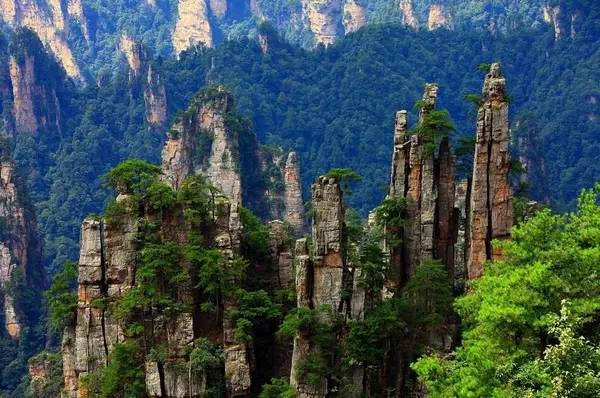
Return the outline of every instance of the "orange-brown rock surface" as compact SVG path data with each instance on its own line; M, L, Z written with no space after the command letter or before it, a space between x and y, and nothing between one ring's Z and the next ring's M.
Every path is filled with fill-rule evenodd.
M199 44L203 44L207 47L213 47L213 37L212 28L209 19L207 0L178 0L178 16L172 38L173 45L177 55L192 46Z
M510 137L508 119L508 106L505 90L505 79L502 74L499 64L493 64L485 78L482 95L482 102L478 109L475 156L470 204L469 225L468 278L472 279L482 275L484 263L488 260L496 258L501 254L493 250L491 243L492 239L504 239L509 237L513 222L511 190L508 177L510 167L509 150Z

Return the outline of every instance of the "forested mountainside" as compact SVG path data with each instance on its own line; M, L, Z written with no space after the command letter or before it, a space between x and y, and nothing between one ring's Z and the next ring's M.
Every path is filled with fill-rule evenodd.
M363 26L385 23L396 23L415 30L433 30L441 28L459 31L487 31L494 35L551 25L557 40L575 36L585 25L590 13L597 12L597 3L593 0L510 0L506 1L494 0L286 0L103 0L3 0L0 4L0 23L8 30L26 26L35 31L61 62L69 75L76 79L95 80L99 74L114 72L123 59L118 50L127 50L132 42L141 43L149 49L152 56L173 56L198 43L211 48L226 39L239 38L246 36L256 37L258 25L265 21L276 27L287 40L305 47L312 47L319 43L327 45Z
M0 390L10 396L55 396L64 385L74 395L88 388L104 396L130 396L143 390L184 395L238 390L255 396L264 388L266 396L333 393L349 378L378 397L377 385L390 387L399 394L419 394L425 384L432 395L472 394L483 396L536 394L580 397L596 389L594 358L572 376L573 355L595 358L597 323L593 315L598 289L592 277L597 271L597 191L580 192L600 180L598 108L600 62L598 5L594 1L518 2L480 9L480 2L397 2L251 2L242 9L226 2L122 3L0 1L5 34L0 36L1 157L0 162L0 287L2 292ZM473 188L490 176L472 175L487 146L475 141L482 109L497 106L480 80L498 77L489 64L499 61L508 80L501 100L512 116L502 125L503 144L492 153L501 169L499 204L474 207L487 193ZM480 277L483 261L500 258L492 238L507 238L514 204L515 222L530 219L537 208L529 200L569 213L559 217L547 210L513 233L511 243L501 245L507 256L473 285L477 290L449 307L467 279ZM310 20L329 21L323 13L334 12L333 27L348 22L346 11L339 17L336 7L357 12L364 8L367 25L351 34L342 27L328 40L318 40ZM183 52L175 56L176 11L183 3L210 16L201 27L194 12L183 19ZM420 161L391 143L426 136ZM506 293L520 288L518 266L527 265L526 304ZM295 250L292 240L312 218L314 236ZM420 97L427 82L436 82L435 99L435 113ZM323 276L344 287L311 291L322 267ZM292 348L277 336L300 339L296 361L280 353ZM58 273L48 298L52 312L40 305L48 277ZM378 233L359 222L378 206ZM212 47L199 44L198 32L211 32ZM367 289L363 310L349 294L363 295L357 286ZM341 314L310 312L325 302ZM307 281L306 297L295 296L294 284ZM292 364L304 376L287 382ZM410 344L396 341L398 327L405 331ZM32 360L27 378L28 359L46 346L50 351ZM58 355L59 336L67 323L62 355ZM411 6L418 24L412 27L405 14ZM455 328L457 314L464 320L461 338ZM427 27L431 15L448 23ZM80 302L71 294L78 274ZM434 291L435 303L418 301ZM358 352L356 357L344 355L347 345ZM349 340L332 340L337 333L349 334ZM184 378L187 390L172 390ZM409 199L422 193L415 210ZM471 177L473 186L454 182ZM421 354L433 347L430 355L415 363ZM255 18L259 5L268 16ZM418 177L409 170L432 170ZM335 348L319 354L318 345ZM341 296L324 298L329 289ZM188 366L186 375L173 363ZM504 362L513 372L495 366ZM340 315L354 321L338 323ZM164 316L180 316L166 323Z
M90 213L99 213L108 196L99 177L121 160L131 157L157 162L167 126L179 110L186 109L193 94L207 83L224 83L235 95L239 112L250 119L259 142L298 152L306 200L310 181L333 167L351 167L366 178L347 200L364 215L384 197L388 174L385 167L391 152L386 133L393 129L393 111L412 102L426 81L438 81L442 95L440 105L451 112L456 129L451 138L454 144L465 143L459 152L469 154L468 137L473 135L474 104L463 97L479 93L477 65L495 60L502 61L506 72L514 76L508 87L514 116L511 120L514 156L527 165L527 174L522 177L529 187L527 196L562 210L573 207L578 191L598 178L600 172L595 158L598 151L598 61L600 57L595 30L583 31L577 39L555 42L552 29L528 31L497 39L489 34L444 31L416 32L389 25L366 28L326 49L305 50L283 41L272 28L265 27L260 38L229 41L214 49L199 48L183 53L180 59L152 59L142 45L133 45L130 60L114 78L104 75L96 86L76 87L43 50L42 45L31 32L23 31L13 39L14 74L10 75L10 45L3 44L4 110L7 129L14 131L15 159L27 182L45 244L44 259L51 272L60 269L65 260L76 258L80 220ZM460 160L459 175L469 173L468 155ZM15 89L21 79L26 90ZM15 68L19 62L30 68Z
M485 396L594 397L600 385L598 347L598 278L600 186L582 193L576 211L563 216L532 208L527 221L514 212L510 182L509 109L505 77L498 63L488 64L477 112L472 178L456 181L456 156L452 153L448 134L453 130L447 111L437 108L439 86L428 82L418 106L418 127L408 130L409 114L405 109L396 112L388 196L364 223L351 214L343 198L358 176L349 169L333 169L311 185L311 235L294 241L301 229L289 211L265 226L245 207L243 169L250 165L237 150L253 134L235 121L231 96L221 85L202 90L193 98L190 108L175 120L163 148L160 167L140 160L125 160L105 175L116 195L101 216L86 217L81 226L81 247L78 265L68 264L48 293L51 327L64 331L59 355L45 352L33 359L21 391L36 396L90 397L359 397ZM285 178L284 189L298 184L296 173L294 178Z

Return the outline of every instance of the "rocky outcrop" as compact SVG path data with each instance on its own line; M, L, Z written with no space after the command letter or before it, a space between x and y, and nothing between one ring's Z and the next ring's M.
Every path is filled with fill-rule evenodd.
M162 165L164 173L164 179L175 189L179 188L186 177L201 173L235 203L242 203L242 194L241 177L239 169L240 153L238 132L227 124L227 118L233 107L233 100L229 92L219 86L202 92L193 99L190 109L180 118L176 120L169 133L169 137L163 149L162 156Z
M206 0L178 0L178 16L172 38L173 46L177 55L192 46L202 44L209 48L213 46L212 28L209 19L209 15Z
M311 257L308 256L306 240L302 239L297 242L296 251L297 260L296 277L297 307L316 309L325 307L334 312L341 312L343 308L343 294L344 284L348 276L345 257L346 243L343 200L339 182L333 178L321 176L312 188L313 218L312 230L313 244L313 252ZM295 337L290 381L296 392L298 398L325 397L328 391L328 380L323 378L317 383L310 383L302 378L299 371L303 362L312 356L319 356L321 348L315 341L311 341L310 336L300 333ZM330 322L329 315L321 314L321 322Z
M46 7L41 7L37 2L30 0L2 0L0 3L0 17L10 26L14 28L21 27L27 27L37 34L45 46L49 47L58 59L66 71L68 75L78 80L82 79L81 72L67 43L64 33L67 29L64 11L60 0L50 0Z
M454 220L456 228L454 246L454 268L452 273L453 279L453 283L455 291L460 292L464 291L465 281L467 278L467 262L468 234L469 228L468 224L470 189L470 185L468 180L462 180L456 187L454 201Z
M317 44L331 45L337 37L341 34L342 28L341 22L342 10L342 0L302 0L303 12L307 22L308 29L313 33Z
M227 1L228 0L209 0L210 9L212 13L212 14L218 18L223 18L227 13L228 6Z
M16 179L14 165L8 156L8 148L0 148L0 293L3 297L3 305L2 312L4 320L3 326L11 337L18 338L23 328L22 309L17 308L14 295L16 283L26 283L28 288L38 291L43 288L43 271L41 265L41 246L32 213L26 206ZM14 279L17 268L24 279L20 282ZM6 137L2 137L3 145L7 145Z
M84 37L89 43L90 39L89 29L87 19L84 13L83 4L83 0L68 0L67 9L69 16L73 18L79 25Z
M51 64L52 60L40 58L45 56L41 42L29 31L23 31L15 35L14 43L15 49L9 60L9 74L12 86L13 112L15 123L14 134L21 134L35 136L40 136L41 134L60 133L61 129L61 109L56 88L63 81L56 81L62 77L59 72L57 79L50 79L43 73L47 73L40 65Z
M410 27L414 29L417 29L419 25L417 18L415 14L413 5L412 0L400 0L399 5L400 10L402 14L402 24Z
M442 27L450 27L450 22L449 17L445 8L443 4L433 4L429 6L428 23L428 30L432 31Z
M499 253L492 248L491 241L495 239L505 239L509 237L513 221L511 191L508 176L510 167L509 146L510 141L508 119L508 105L505 92L505 80L501 73L500 64L492 64L489 72L486 76L483 87L482 102L478 109L476 141L469 219L468 277L472 279L482 275L484 262L500 257Z
M364 26L367 22L367 16L366 9L360 4L355 0L346 0L343 6L343 20L344 32L347 34L355 31L359 29Z
M273 264L273 284L276 289L286 289L292 287L294 278L293 271L294 270L293 263L292 240L285 223L279 220L268 222L268 228L270 241L271 253Z
M33 91L36 87L35 82L34 59L30 56L26 56L22 64L17 63L16 57L11 57L10 62L10 75L13 91L13 112L15 120L15 126L18 132L33 134L37 132L38 128L37 118L35 114L34 99L34 95Z
M146 119L149 124L159 126L165 123L167 116L167 100L165 86L159 74L153 70L152 65L148 65L146 86L144 90L144 99L146 110Z
M295 152L289 152L286 162L283 175L284 185L284 196L285 220L290 224L293 236L300 236L305 230L305 221L304 206L302 198L302 190L298 158Z
M144 55L142 46L129 36L122 34L120 38L119 46L119 50L123 53L126 59L129 66L131 72L134 78L140 75L141 73L145 55Z

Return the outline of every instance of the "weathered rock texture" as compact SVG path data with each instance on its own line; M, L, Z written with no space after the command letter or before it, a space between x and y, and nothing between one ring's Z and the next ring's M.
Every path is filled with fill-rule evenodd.
M203 44L207 47L213 47L212 27L209 21L209 15L206 0L179 0L178 5L178 17L172 37L173 45L177 55L192 46L199 44Z
M155 72L151 65L148 66L146 86L144 90L144 98L146 110L146 119L149 124L154 125L161 125L166 122L167 114L167 100L165 86L159 74Z
M309 29L314 35L316 43L327 45L331 45L342 32L341 15L342 17L342 0L302 0L303 13L307 21L307 25Z
M367 16L365 8L355 0L346 0L343 6L343 20L344 32L347 34L355 31L359 29L365 25L367 21Z
M94 371L106 366L109 355L115 345L132 338L124 334L125 325L113 313L111 304L137 285L135 277L140 255L138 244L139 230L138 218L129 213L109 223L104 220L86 219L82 225L78 283L78 304L75 324L65 331L62 348L65 389L67 397L78 397L85 394L81 386L82 378ZM201 397L207 387L205 373L191 368L189 355L196 339L202 336L210 336L216 343L223 344L225 372L228 396L235 397L247 396L250 390L253 355L251 344L237 339L231 317L237 303L226 297L221 310L224 315L221 323L208 321L187 305L171 316L162 314L145 322L144 327L145 344L154 347L164 346L168 348L166 359L162 362L150 359L145 362L146 393L151 397ZM205 227L213 231L205 237L212 241L212 246L221 251L227 261L232 262L239 253L241 226L239 216L239 205L223 197L218 197L213 217L214 223ZM162 226L161 232L167 240L185 243L186 225L184 215L177 209L167 209L159 214L145 214ZM182 268L190 274L188 279L177 284L175 298L180 305L187 303L197 303L197 295L192 284L192 274L186 261L182 260ZM121 194L117 200L127 204L128 197Z
M27 27L36 33L44 44L49 47L62 64L69 76L80 80L82 77L80 70L67 43L65 33L68 29L66 22L65 11L60 0L51 0L44 6L40 6L35 0L0 0L0 17L10 26L14 28L21 27Z
M227 12L228 7L227 0L210 0L209 3L212 14L219 18L221 18L225 16Z
M284 201L285 215L284 219L291 225L293 236L300 236L305 230L305 221L304 206L302 198L302 190L298 158L295 152L290 152L285 163L283 178L284 186Z
M16 180L14 166L7 153L7 149L3 147L0 151L0 221L1 225L0 236L0 293L3 297L3 306L2 310L4 321L4 327L9 335L15 338L19 337L25 321L22 317L23 308L17 308L14 298L14 291L9 287L14 281L15 272L18 268L29 288L37 290L43 289L43 271L41 265L41 246L32 212L27 207Z
M61 132L61 109L55 85L62 82L49 81L43 74L44 70L39 66L48 60L39 59L39 53L36 48L42 46L36 38L32 43L28 43L31 47L25 45L17 49L17 53L10 57L9 66L9 73L12 87L13 107L13 112L15 123L15 133L35 136L50 130ZM27 39L30 35L19 35L18 44Z
M255 136L246 120L239 117L235 112L233 97L223 86L214 86L201 92L193 99L190 108L180 117L176 119L169 132L169 136L162 152L163 177L173 188L178 188L186 177L202 173L214 185L233 201L244 205L266 220L281 219L291 224L293 236L300 236L304 231L304 213L298 159L294 151L285 155L281 149L273 150L259 147ZM160 94L160 87L155 91Z
M449 27L450 23L445 7L441 4L432 4L429 9L428 22L428 29L431 31L437 29L441 27Z
M312 228L313 246L312 260L308 255L306 242L304 239L297 241L296 252L297 259L296 278L297 306L314 309L326 306L334 312L341 312L343 308L343 300L342 293L348 273L345 254L346 246L343 199L339 183L333 178L322 177L312 186L313 222ZM301 378L299 374L299 368L306 359L313 355L318 355L322 348L308 337L299 332L294 341L294 346L290 381L299 398L325 397L328 391L328 381L324 378L317 384L311 384ZM323 319L324 323L331 320Z
M505 80L501 73L500 64L492 64L490 71L486 76L483 87L482 102L478 109L476 143L469 217L469 226L468 275L470 279L481 276L485 261L497 258L502 254L493 250L491 243L492 239L505 239L509 237L513 221L511 191L508 176L510 167L509 146L510 141L508 119L508 105L505 93Z
M402 240L402 245L391 249L392 266L399 279L397 283L403 284L411 277L422 262L436 258L442 260L448 269L452 269L453 259L453 225L455 158L450 154L448 139L443 138L438 148L432 148L433 144L426 137L414 134L407 136L407 111L399 111L396 116L396 124L394 136L394 147L389 195L393 198L406 198L406 226L396 231L389 231ZM434 109L437 96L437 84L426 84L422 107L420 114L420 124L430 110Z
M216 87L214 90L196 98L192 101L192 105L186 114L175 122L171 129L169 137L163 149L162 162L165 180L175 189L179 188L186 177L202 173L213 184L222 190L222 192L234 202L242 204L242 194L241 177L239 169L240 153L238 132L228 125L227 118L232 111L233 101L231 94L221 87Z
M414 29L417 29L419 25L418 20L415 14L413 5L412 0L399 0L399 7L402 13L402 23Z
M141 72L145 56L142 46L130 37L124 34L120 37L119 48L124 55L134 78L135 77L139 76Z

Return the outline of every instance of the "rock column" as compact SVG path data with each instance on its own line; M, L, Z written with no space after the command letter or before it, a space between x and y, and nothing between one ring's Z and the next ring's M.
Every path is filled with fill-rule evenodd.
M297 258L296 273L297 306L313 309L328 307L334 312L341 312L343 305L342 293L347 271L345 261L346 239L345 235L344 210L342 195L339 183L333 178L321 177L312 187L313 218L312 233L314 250L311 262L309 258L305 240L298 241L296 251ZM295 338L292 362L291 383L295 390L298 398L308 398L325 397L328 390L328 382L324 377L318 384L311 384L301 379L298 370L301 364L312 355L320 355L321 348L307 336L300 333ZM329 319L320 319L324 322L329 322Z
M504 239L510 236L510 229L513 223L511 191L508 175L510 167L509 152L509 144L508 105L505 93L505 79L502 75L499 63L493 63L484 80L482 102L478 110L477 123L476 143L469 218L469 225L468 276L470 280L482 276L484 263L488 260L498 258L501 254L493 249L491 243L493 239Z

